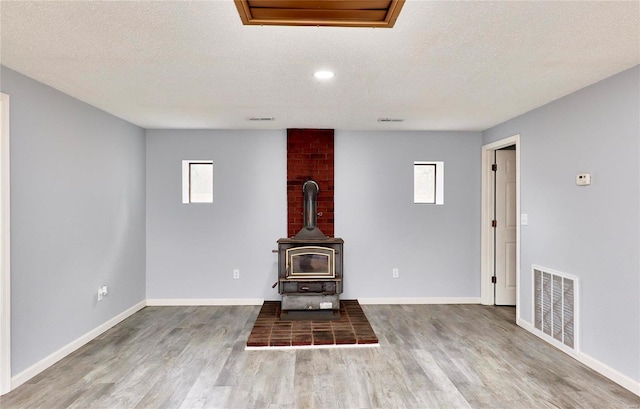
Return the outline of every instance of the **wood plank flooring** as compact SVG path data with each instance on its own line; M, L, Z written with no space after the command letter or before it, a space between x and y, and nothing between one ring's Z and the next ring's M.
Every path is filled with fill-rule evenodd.
M364 310L380 341L380 348L274 351L244 351L245 343L260 308L251 306L195 307L147 307L0 399L1 409L114 408L171 408L184 409L217 408L301 409L308 408L437 408L512 408L516 409L537 408L640 408L640 398L596 373L516 326L513 308L466 305L364 305Z

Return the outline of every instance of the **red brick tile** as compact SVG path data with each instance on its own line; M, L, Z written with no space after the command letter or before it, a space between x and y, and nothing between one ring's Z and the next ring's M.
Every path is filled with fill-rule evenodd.
M247 346L254 347L264 347L269 345L269 342L267 338L258 338L254 339L250 338L247 342Z
M294 321L292 327L292 331L310 331L312 327L312 326L311 322L305 321Z
M313 344L316 345L331 345L335 344L335 339L334 341L333 335L318 335L314 334L313 339Z
M302 346L311 345L313 344L313 340L311 334L307 333L306 335L300 336L293 335L291 340L291 344L294 346Z
M353 300L341 300L340 319L329 321L280 321L280 301L266 301L260 311L253 329L247 341L247 346L275 346L330 345L335 343L339 345L350 344L369 344L378 342L377 337L357 302Z
M289 331L272 331L271 334L271 338L276 337L280 338L285 337L289 337L291 336L291 332Z
M358 344L373 344L378 343L378 339L376 338L358 338L357 341Z
M356 344L358 343L356 338L355 337L345 338L340 338L336 337L335 340L335 344L338 345L351 345Z
M291 346L291 339L271 339L269 343L269 346Z

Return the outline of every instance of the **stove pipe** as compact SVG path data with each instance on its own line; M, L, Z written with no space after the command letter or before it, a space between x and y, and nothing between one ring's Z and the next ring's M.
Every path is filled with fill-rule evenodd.
M319 188L316 182L312 180L308 180L303 184L304 206L304 228L311 229L317 226L317 196Z
M303 184L304 206L304 226L294 238L299 239L326 239L327 237L317 228L317 197L319 189L318 184L312 180L308 180Z

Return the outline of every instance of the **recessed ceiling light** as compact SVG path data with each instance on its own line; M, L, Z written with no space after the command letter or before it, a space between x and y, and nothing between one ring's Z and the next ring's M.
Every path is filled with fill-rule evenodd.
M319 80L327 80L332 78L336 75L331 71L325 70L319 70L314 73L314 77Z

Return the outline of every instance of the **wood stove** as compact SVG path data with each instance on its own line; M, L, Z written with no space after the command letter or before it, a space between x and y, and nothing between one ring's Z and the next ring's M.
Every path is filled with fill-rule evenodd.
M311 179L303 183L304 205L304 227L292 238L282 238L278 240L278 290L282 297L281 306L281 311L312 310L339 310L340 306L339 295L343 290L343 240L339 238L330 238L324 235L317 227L317 194L319 189L317 183Z

